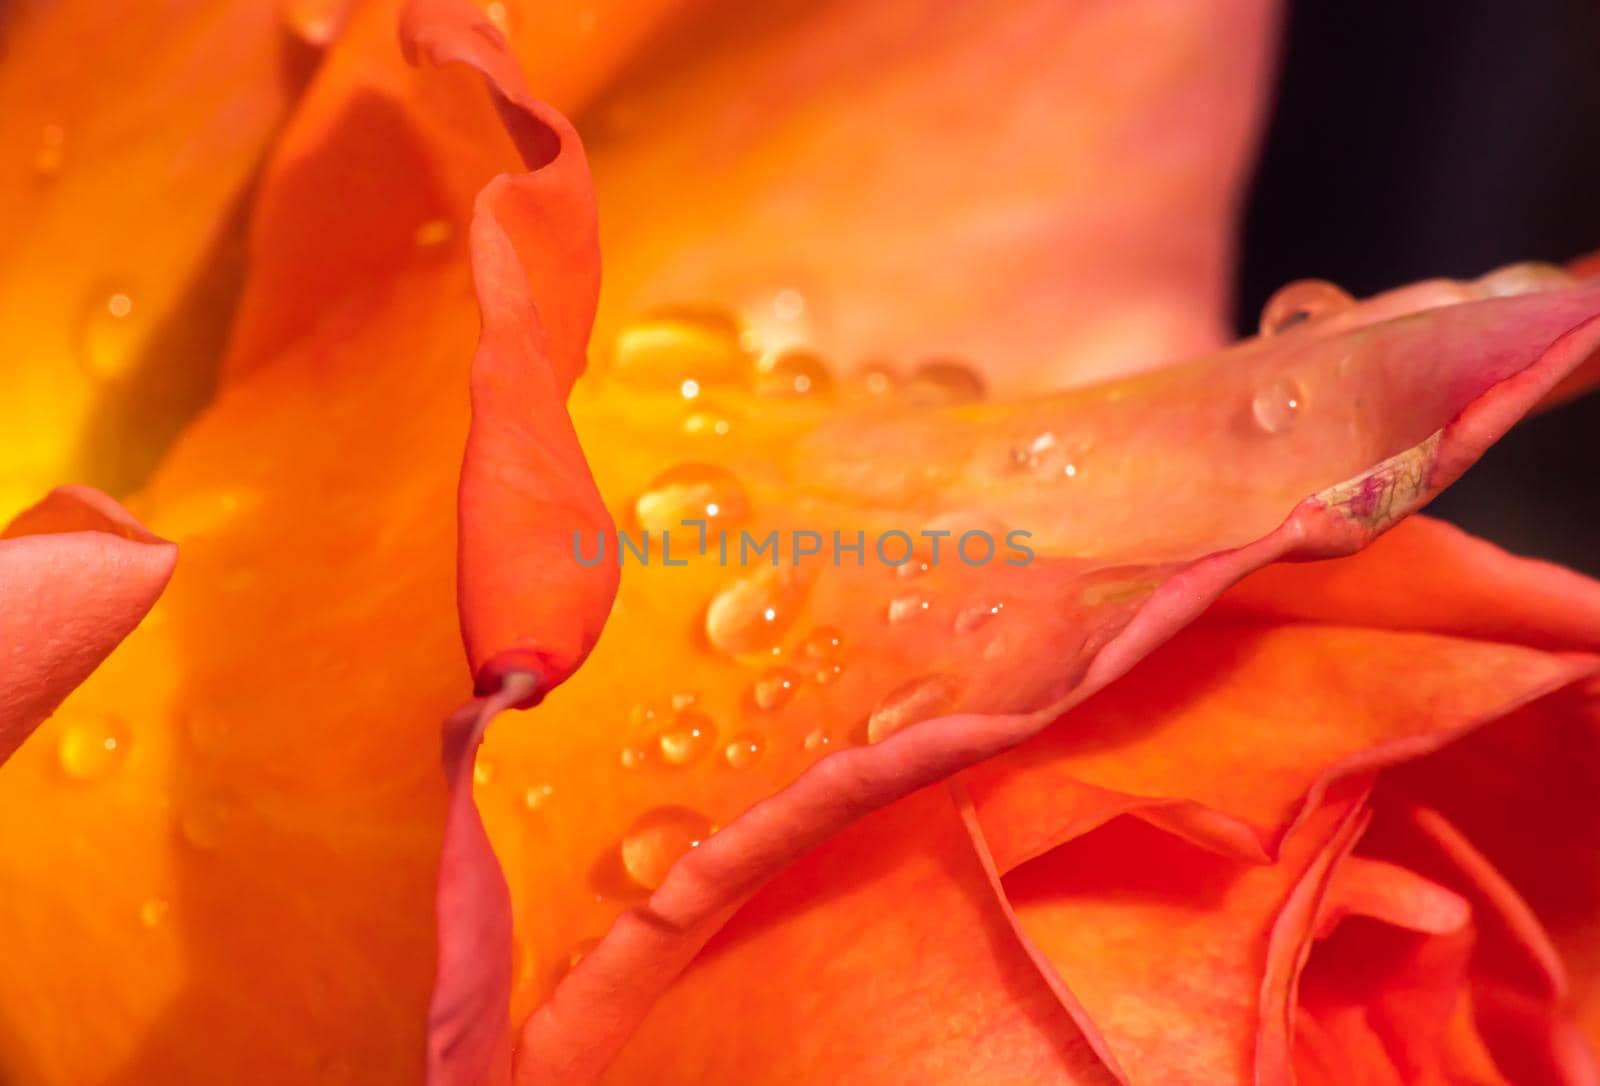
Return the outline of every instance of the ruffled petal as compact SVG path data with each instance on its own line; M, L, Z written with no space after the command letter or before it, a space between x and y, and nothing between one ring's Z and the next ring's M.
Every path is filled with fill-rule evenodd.
M0 693L0 764L5 760L60 703L142 620L168 583L176 563L177 547L151 533L107 496L83 486L60 488L16 517L0 535L0 658L5 661L6 682Z
M1575 1020L1562 961L1537 918L1518 892L1445 816L1396 793L1362 845L1363 851L1406 867L1458 892L1471 904L1477 938L1464 965L1474 1027L1497 1067L1512 1081L1586 1086L1600 1077L1600 1062L1585 1042ZM1420 1057L1399 1053L1401 1067Z
M869 816L798 861L747 901L646 1019L601 1080L615 1083L712 1084L794 1081L961 1083L1002 1082L1109 1084L1116 1082L1037 971L945 788L936 785ZM558 1063L527 1053L519 1082L582 1081L597 1069L592 1058ZM587 998L576 985L544 1014L569 1016L573 1032L607 1031L591 1009L605 1004L599 990Z
M800 343L846 365L881 356L907 367L933 358L964 357L1003 387L1053 387L1159 365L1223 343L1234 216L1270 66L1274 5L1254 0L1199 6L1155 0L1110 5L920 3L899 1L868 4L700 5L652 40L617 85L577 118L593 149L608 274L600 324L608 334L657 305L737 305L766 349Z
M142 480L186 419L208 399L240 276L242 228L240 205L273 135L314 66L316 54L288 32L276 0L189 0L158 4L108 4L100 0L22 1L5 9L5 50L0 60L0 145L7 165L0 173L0 221L7 223L0 262L0 427L7 436L0 457L0 519L8 517L50 485L73 478L122 494Z
M1594 1050L1600 1051L1600 840L1600 816L1593 797L1593 782L1600 769L1600 688L1591 682L1546 698L1429 758L1392 775L1384 787L1389 794L1430 807L1463 839L1460 847L1482 854L1484 870L1498 874L1472 876L1479 900L1501 881L1526 908L1549 943L1566 979L1553 989L1560 999L1555 1011L1573 1015Z
M1005 876L1005 890L1022 927L1079 1001L1132 1083L1167 1081L1177 1067L1192 1082L1226 1084L1251 1081L1257 1062L1258 1032L1285 1032L1284 993L1292 983L1300 943L1314 922L1316 901L1331 866L1348 850L1364 824L1363 789L1354 786L1316 811L1287 839L1276 863L1262 866L1209 853L1135 821L1120 820L1039 857ZM1255 1081L1283 1082L1269 1071Z

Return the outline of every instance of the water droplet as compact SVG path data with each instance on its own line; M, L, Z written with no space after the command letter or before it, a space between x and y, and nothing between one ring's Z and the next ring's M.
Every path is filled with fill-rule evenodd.
M768 670L757 678L752 688L752 699L758 708L765 711L773 711L780 708L791 700L800 682L800 676L791 669L779 667Z
M723 755L726 762L731 768L742 769L754 764L760 757L764 750L764 740L758 732L742 732L729 740L723 749Z
M914 724L948 713L955 706L957 689L954 681L947 676L931 675L914 679L898 687L885 696L873 710L868 720L867 733L869 742L877 743Z
M446 219L434 219L423 223L416 228L414 238L416 246L424 249L441 247L450 241L454 231L453 223Z
M730 655L739 656L767 653L776 647L793 621L804 591L784 570L766 571L735 581L716 596L708 607L706 619L706 634L712 646Z
M328 46L339 33L345 7L344 0L288 0L283 9L285 20L291 31L309 45L321 48Z
M1251 402L1251 412L1256 423L1265 433L1278 434L1286 432L1296 425L1305 408L1305 394L1301 385L1292 378L1281 377L1269 381L1256 392Z
M135 364L148 321L144 306L125 290L115 290L103 293L97 292L91 297L82 321L79 340L81 361L88 373L100 380L117 380L124 376Z
M684 432L691 435L702 435L722 437L731 432L731 423L727 418L711 412L697 411L688 416L683 423Z
M925 597L918 594L911 594L891 599L887 609L887 620L892 624L899 624L921 616L931 609L931 601Z
M51 180L61 172L65 157L65 131L60 125L48 124L42 127L39 144L33 157L32 166L35 176L42 181Z
M757 368L755 388L758 394L770 398L826 397L833 392L834 377L819 355L805 350L789 350L766 360Z
M542 783L528 786L524 791L523 798L524 805L529 811L538 809L544 805L553 794L554 790L553 786L547 783Z
M151 898L142 903L140 910L139 918L142 925L148 928L152 928L160 924L167 916L170 910L170 902L160 898Z
M844 665L836 660L824 662L814 673L812 678L817 685L828 685L838 680L844 670Z
M931 561L914 556L911 560L895 567L896 576L902 579L909 579L919 577L927 573L931 568Z
M954 624L956 632L963 633L970 632L984 625L1000 614L1004 607L1003 603L998 602L991 604L979 604L964 609L958 614Z
M510 18L507 4L500 0L491 0L485 6L484 11L486 16L496 29L503 35L510 35Z
M684 398L694 400L707 386L742 383L747 374L747 355L740 343L740 324L727 314L711 310L673 309L662 311L626 326L616 339L612 359L616 375L630 381L675 387Z
M485 787L492 783L496 775L495 766L480 754L475 762L473 769L473 784L479 787Z
M622 748L620 755L620 761L623 768L631 770L640 769L649 762L649 753L646 748L635 745L627 745Z
M676 861L711 835L713 829L711 821L698 812L681 806L665 806L648 811L632 824L623 837L620 847L623 868L631 879L646 890L653 890L659 887Z
M959 404L982 400L986 391L985 383L977 372L963 363L946 360L933 360L918 366L911 374L902 387L902 396L915 403L937 405Z
M1353 304L1354 300L1350 294L1333 283L1317 279L1303 279L1286 284L1271 296L1262 310L1259 327L1260 336L1278 335L1308 321L1345 308Z
M891 366L886 363L873 362L862 365L852 374L852 386L854 390L867 397L877 399L888 397L897 390L899 383L899 376Z
M67 777L80 781L100 780L111 774L121 763L126 754L130 735L120 720L108 714L90 716L74 717L62 732L57 751L59 767Z
M716 730L711 719L705 714L691 710L679 714L673 725L664 731L659 738L658 745L663 760L672 766L686 766L698 760L715 744Z
M671 707L676 713L689 709L698 703L698 695L691 692L679 692L670 698Z
M843 636L841 631L835 627L824 625L815 628L808 633L801 643L801 650L807 656L818 659L830 659L840 654L843 648Z
M813 730L806 735L803 741L805 751L812 753L824 753L831 747L831 738L825 730L819 728Z
M1480 278L1477 283L1480 294L1490 297L1507 297L1569 287L1575 282L1574 277L1557 265L1541 262L1521 262L1497 268Z
M684 519L708 521L708 530L741 524L749 515L749 500L743 484L728 470L712 464L688 463L676 466L662 473L650 482L635 504L635 515L642 528L655 531L681 530ZM698 534L698 530L690 528L691 534Z

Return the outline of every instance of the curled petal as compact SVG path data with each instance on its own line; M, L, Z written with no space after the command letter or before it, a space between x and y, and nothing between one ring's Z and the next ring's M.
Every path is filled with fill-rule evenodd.
M5 661L6 681L0 693L0 762L4 762L42 720L131 632L153 605L170 579L177 560L177 546L153 535L108 497L87 487L63 487L17 516L0 535L0 658Z
M540 816L538 852L521 845L531 831L515 807L485 810L491 838L508 867L520 942L553 956L596 935L632 907L525 1026L521 1050L542 1066L601 1066L608 1052L593 1029L570 1033L585 1000L610 992L605 1026L617 1040L743 895L857 816L1028 738L1136 666L1243 577L1273 561L1328 558L1356 551L1426 501L1600 342L1600 292L1567 289L1455 305L1330 336L1292 333L1160 374L1034 402L933 412L796 413L767 435L735 391L711 390L733 433L722 447L670 427L671 399L579 388L574 410L604 489L622 501L653 492L649 471L708 454L739 482L745 528L757 535L796 523L912 528L974 517L1031 528L1038 559L1024 568L931 563L916 577L847 562L796 571L726 570L713 561L625 577L608 637L537 735L490 731L485 757L550 775L556 789L612 797L578 817L555 810ZM1311 753L1269 801L1238 812L1151 780L1148 789L1085 782L1130 797L1148 819L1237 858L1272 856L1280 837L1338 776L1414 755L1585 673L1582 659L1485 646L1505 684L1466 685L1465 694L1485 698L1425 735L1381 726L1349 748ZM725 827L658 879L613 878L620 843L651 805L688 806ZM695 757L696 735L738 739L738 727L760 728L767 751L758 774L671 773L673 759ZM776 657L730 619L756 600L789 623L772 636ZM1439 690L1459 689L1478 645L1439 642ZM666 629L702 631L709 642L673 658L639 650ZM766 712L754 687L764 659L800 673ZM1547 597L1549 639L1582 628L1582 598L1563 614ZM604 900L550 905L548 887L576 882ZM538 969L519 979L517 1006L536 1005L549 983ZM628 786L615 777L642 752L663 768ZM1261 417L1286 383L1295 389L1285 425ZM1058 439L1034 464L1013 454L1044 433ZM813 644L824 629L843 654ZM611 677L626 669L633 681L620 693Z

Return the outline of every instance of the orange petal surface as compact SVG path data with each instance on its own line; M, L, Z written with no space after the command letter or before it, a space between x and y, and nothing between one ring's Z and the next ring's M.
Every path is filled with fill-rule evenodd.
M849 367L880 355L906 369L935 358L965 358L1003 387L1052 387L1169 362L1221 344L1233 221L1271 60L1272 6L1252 0L1198 6L1164 0L1109 4L928 4L878 3L696 4L666 25L615 84L576 118L590 145L600 195L607 278L601 325L610 331L652 306L712 303L738 307L763 350L801 344Z
M191 0L153 5L21 0L5 9L5 53L0 59L0 98L9 104L0 119L0 221L7 223L0 254L0 422L7 439L0 461L0 518L8 517L51 485L72 479L123 493L144 478L178 428L208 397L240 277L243 201L273 134L314 66L317 53L296 37L279 0Z

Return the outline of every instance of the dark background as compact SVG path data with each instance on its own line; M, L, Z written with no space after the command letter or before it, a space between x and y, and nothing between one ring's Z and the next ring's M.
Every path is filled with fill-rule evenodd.
M1276 287L1294 278L1325 277L1361 296L1428 276L1473 277L1504 263L1532 259L1560 262L1600 248L1600 0L1304 0L1291 6L1275 108L1247 209L1237 317L1240 334L1254 334L1260 307ZM1522 423L1427 510L1521 554L1543 557L1600 575L1600 392Z

